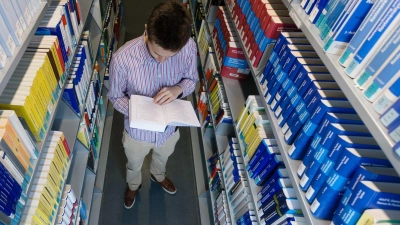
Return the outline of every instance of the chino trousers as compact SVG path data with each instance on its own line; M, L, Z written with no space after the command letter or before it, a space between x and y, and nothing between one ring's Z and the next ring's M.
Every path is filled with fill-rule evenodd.
M160 182L164 180L166 171L166 165L168 158L174 151L176 144L180 137L179 128L163 145L159 147L155 147L155 143L150 143L138 141L134 139L124 130L122 140L125 151L126 156L128 160L126 171L126 181L128 185L131 190L137 190L142 182L142 178L141 169L145 158L152 148L153 150L152 157L150 167L150 171L157 181Z

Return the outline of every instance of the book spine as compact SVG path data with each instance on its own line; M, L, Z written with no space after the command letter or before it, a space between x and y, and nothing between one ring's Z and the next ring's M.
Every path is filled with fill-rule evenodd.
M390 61L392 53L396 51L397 49L399 38L398 38L400 34L400 28L398 28L389 38L387 42L383 45L380 51L376 54L368 65L363 72L362 71L358 77L356 77L355 82L356 86L360 88L360 89L364 89L366 84L374 77L382 66L386 64L385 60L386 61Z
M380 97L377 98L373 104L373 109L374 107L375 111L381 114L386 111L389 107L393 105L396 100L400 98L400 79L397 79L387 90L382 93Z
M378 73L374 79L368 87L364 90L363 91L364 97L366 97L370 102L374 102L380 94L384 91L385 87L392 85L397 79L399 77L400 73L399 68L400 70L399 56L400 58L400 50Z
M399 9L394 9L392 12L388 11L383 18L379 21L375 30L368 35L367 39L357 51L354 58L349 65L345 70L347 75L352 78L356 77L359 73L365 66L366 63L374 56L381 46L388 38L393 31L397 26L400 20Z
M339 59L339 62L342 66L347 67L353 58L355 53L365 40L368 34L373 30L380 19L385 13L381 13L386 10L390 5L387 0L385 0L376 2L364 20L344 51Z

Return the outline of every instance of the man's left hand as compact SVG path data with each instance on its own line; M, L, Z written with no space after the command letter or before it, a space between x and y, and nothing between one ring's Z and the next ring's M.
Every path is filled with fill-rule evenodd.
M159 92L153 99L154 99L154 103L161 105L164 105L169 103L177 98L183 91L181 87L179 86L174 86L170 87L166 87L162 88Z

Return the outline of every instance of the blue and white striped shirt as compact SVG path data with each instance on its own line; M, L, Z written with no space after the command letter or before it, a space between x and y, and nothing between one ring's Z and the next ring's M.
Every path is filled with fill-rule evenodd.
M190 38L187 44L175 55L167 59L165 62L161 63L154 59L149 53L144 40L144 36L141 36L126 43L113 55L110 66L109 77L110 87L107 95L114 107L116 109L125 115L124 126L127 131L133 139L140 141L151 143L155 143L156 147L160 146L167 141L170 136L175 132L175 126L168 126L164 132L158 132L132 128L129 125L129 97L132 95L140 95L150 97L155 97L162 88L178 85L183 89L182 98L194 92L196 82L198 81L197 64L197 50L195 42Z

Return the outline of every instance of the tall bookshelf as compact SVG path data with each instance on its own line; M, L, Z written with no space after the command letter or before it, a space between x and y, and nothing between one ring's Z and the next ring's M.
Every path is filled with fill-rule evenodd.
M86 30L90 31L90 41L92 49L93 67L96 60L98 64L101 80L101 85L99 99L102 97L97 103L100 110L99 115L99 125L100 146L97 159L95 159L95 169L93 170L88 167L88 162L90 151L87 147L78 140L77 136L82 117L76 113L62 97L65 86L65 82L61 87L61 93L52 110L49 121L50 130L63 131L71 150L72 158L67 178L64 185L70 184L79 202L73 223L77 223L79 209L82 204L81 201L85 202L87 219L84 224L98 224L107 159L113 116L113 109L112 104L108 104L107 93L107 89L104 85L104 81L107 72L108 62L103 63L98 52L101 41L104 38L102 30L107 27L112 31L108 41L109 45L104 47L108 48L108 52L116 50L119 43L123 43L124 29L120 19L120 38L118 41L114 36L114 23L119 14L117 13L106 14L102 17L101 26L96 19L96 7L100 7L100 1L108 9L112 7L117 11L121 5L119 0L114 1L108 0L75 0L80 4L81 19L83 24L81 33L77 35L79 41ZM42 0L40 8L36 13L33 20L24 32L22 36L22 44L16 48L12 57L8 57L5 67L0 69L0 94L2 93L13 74L31 39L35 33L46 12L53 0ZM11 218L0 212L0 224L17 224ZM39 152L38 160L42 155L43 142L34 142ZM32 177L37 173L37 160L33 162ZM71 50L71 54L75 57L77 47ZM31 186L28 186L28 195L31 190ZM84 101L89 101L87 95ZM44 135L44 141L49 132ZM95 134L92 131L90 138ZM23 118L19 120L24 124Z
M327 54L323 51L321 39L312 31L317 28L310 23L305 13L300 6L300 0L282 0L282 3L288 8L290 16L296 24L296 25L305 35L341 89L360 117L391 163L399 175L400 173L400 159L393 150L394 143L387 133L386 128L379 122L379 114L376 113L369 102L364 98L359 90L353 85L353 81L344 73L344 68L338 64L338 55ZM317 225L328 225L332 221L318 219L313 216L310 210L310 206L305 197L305 193L299 187L300 180L297 175L297 170L301 164L301 160L294 160L289 157L287 153L291 146L285 143L284 136L279 129L278 122L269 106L263 100L263 105L270 123L282 157L295 191L305 218L308 224ZM235 123L246 100L249 95L263 95L263 91L259 84L259 78L262 72L253 66L246 51L244 51L245 56L251 70L251 73L247 79L243 80L233 80L222 77L223 84L226 92L229 108L232 115L234 131L237 138L239 132L236 128ZM258 186L257 187L253 181L249 182L253 204L257 204L257 192L262 188ZM227 137L216 137L218 151L225 150ZM211 36L214 24L207 21L206 32ZM209 46L215 51L213 40L210 38ZM245 49L243 41L239 36L239 42L242 48ZM235 31L238 33L237 25L233 22ZM232 16L229 10L228 15L232 21ZM206 1L197 0L205 5ZM208 152L208 148L204 148L204 152ZM228 1L224 0L225 5L228 5ZM240 147L243 153L243 146ZM218 60L214 60L217 65ZM201 62L202 67L205 62ZM220 69L219 64L216 69ZM260 224L259 217L257 222ZM245 171L248 179L248 173Z

